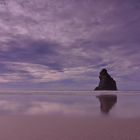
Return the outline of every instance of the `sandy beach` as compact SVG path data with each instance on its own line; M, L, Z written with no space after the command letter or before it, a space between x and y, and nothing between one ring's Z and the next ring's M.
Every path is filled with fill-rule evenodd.
M139 140L140 136L140 119L132 119L105 118L79 117L74 116L76 117L52 116L43 116L39 115L41 116L1 116L0 119L0 139L3 140Z
M140 113L139 109L140 103L139 104L140 98L139 94L131 95L121 95L122 93L121 91L119 95L106 95L94 96L89 96L90 94L85 93L85 95L57 95L22 95L0 95L0 140L140 140Z

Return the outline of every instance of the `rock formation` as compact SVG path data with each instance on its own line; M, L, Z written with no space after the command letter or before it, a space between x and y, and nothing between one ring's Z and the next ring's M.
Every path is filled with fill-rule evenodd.
M100 95L96 97L99 99L100 103L100 109L102 113L106 114L110 113L109 112L116 103L117 101L117 96L115 95Z
M106 69L102 69L99 76L100 81L99 84L95 89L96 90L117 90L116 82L115 81L108 73Z

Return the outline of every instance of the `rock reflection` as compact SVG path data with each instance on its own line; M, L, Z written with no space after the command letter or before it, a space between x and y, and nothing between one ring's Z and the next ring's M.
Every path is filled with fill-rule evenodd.
M110 113L109 112L112 108L117 102L117 96L115 95L100 95L96 97L99 99L100 103L100 108L102 113L106 114Z

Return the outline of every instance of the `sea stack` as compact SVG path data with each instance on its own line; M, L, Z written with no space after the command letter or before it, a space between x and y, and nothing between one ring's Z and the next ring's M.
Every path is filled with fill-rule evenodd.
M117 90L116 82L108 73L106 69L102 69L99 76L100 81L99 84L95 89L96 90Z

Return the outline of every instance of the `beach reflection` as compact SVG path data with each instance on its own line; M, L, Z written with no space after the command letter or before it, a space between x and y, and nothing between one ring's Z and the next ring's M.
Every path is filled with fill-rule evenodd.
M97 102L95 96L92 98L88 96L74 96L76 95L70 96L66 95L64 96L58 95L60 96L42 95L14 95L16 96L10 95L6 96L4 95L2 96L1 94L0 101L0 115L57 115L87 115L85 116L90 115L97 114L98 107Z
M113 92L112 94L107 92L99 92L97 93L95 92L91 94L86 92L81 94L76 95L75 93L67 95L60 95L62 94L57 95L51 94L53 95L35 95L37 94L31 95L7 95L1 94L0 97L0 116L3 115L34 115L50 115L54 116L58 115L75 116L88 116L99 117L105 116L101 115L110 113L108 117L127 117L131 118L136 117L140 117L140 113L139 109L140 103L140 95L139 91L138 94L132 92L131 96L126 94L128 93L124 93L127 95L119 95L122 94L121 92L117 93L117 97ZM100 109L102 113L102 114L100 113Z
M117 96L115 95L100 95L96 97L99 99L100 103L100 109L102 113L107 114L109 113L112 108L117 102Z

